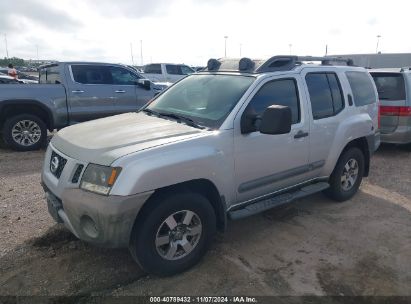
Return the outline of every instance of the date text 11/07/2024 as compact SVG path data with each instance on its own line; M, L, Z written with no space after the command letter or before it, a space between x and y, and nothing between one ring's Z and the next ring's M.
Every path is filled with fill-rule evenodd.
M208 296L194 296L196 297L184 296L179 297L177 296L172 296L168 297L150 297L150 303L259 303L255 297L241 296L236 296L228 297L222 296L218 297Z

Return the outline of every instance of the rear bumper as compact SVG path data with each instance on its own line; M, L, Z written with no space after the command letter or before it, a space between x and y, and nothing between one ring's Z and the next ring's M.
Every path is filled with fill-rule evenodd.
M102 196L79 189L68 189L63 191L61 198L58 198L45 187L46 194L49 212L57 222L63 222L68 229L78 238L87 242L100 246L113 248L124 247L128 247L133 225L138 213L143 205L153 192L148 192L140 194L128 196Z
M390 133L382 133L381 136L381 142L385 143L398 144L407 144L411 143L411 126L399 126L394 132Z

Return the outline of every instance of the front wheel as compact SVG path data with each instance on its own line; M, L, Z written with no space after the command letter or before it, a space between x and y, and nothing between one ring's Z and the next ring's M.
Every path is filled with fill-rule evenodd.
M210 202L202 195L195 193L181 193L173 195L159 197L150 201L148 207L138 219L133 230L130 245L130 251L133 257L144 270L150 273L162 276L179 273L189 268L197 263L205 253L211 243L216 231L216 221L215 214Z
M39 117L29 114L21 114L10 118L5 121L3 128L3 138L5 143L11 148L18 151L24 151L37 150L44 146L46 142L47 136L47 128L45 123Z
M345 201L353 197L358 190L362 180L364 172L364 157L363 153L359 148L354 147L347 150L341 155L333 172L329 180L330 188L324 191L326 195L335 200L340 202Z

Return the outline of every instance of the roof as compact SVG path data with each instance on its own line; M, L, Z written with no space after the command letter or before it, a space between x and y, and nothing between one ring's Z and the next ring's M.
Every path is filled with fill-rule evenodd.
M83 61L57 61L59 62L54 62L45 64L40 66L39 68L45 68L43 67L53 66L61 64L80 64L84 65L88 64L93 65L119 65L127 67L127 65L120 63L115 63L101 62Z

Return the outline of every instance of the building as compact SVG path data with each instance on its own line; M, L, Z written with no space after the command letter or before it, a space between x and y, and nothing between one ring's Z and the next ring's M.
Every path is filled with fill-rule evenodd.
M380 53L376 54L355 54L337 55L333 55L333 56L353 59L354 65L369 68L392 68L411 67L411 53L385 53L383 54Z

